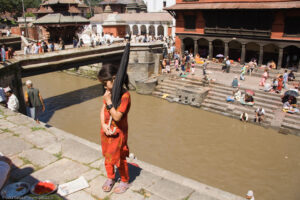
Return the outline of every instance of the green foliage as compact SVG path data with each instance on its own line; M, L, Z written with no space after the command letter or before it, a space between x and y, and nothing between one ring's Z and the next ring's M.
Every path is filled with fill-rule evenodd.
M47 130L45 128L41 127L32 127L31 130L34 131L43 130Z
M14 19L15 18L22 16L23 10L22 4L22 0L0 0L0 13L7 11L8 12L15 13ZM38 8L41 3L42 0L23 0L24 2L24 6L25 10L28 8Z
M26 13L25 16L28 17L35 17L35 15L33 13L29 12L30 13Z

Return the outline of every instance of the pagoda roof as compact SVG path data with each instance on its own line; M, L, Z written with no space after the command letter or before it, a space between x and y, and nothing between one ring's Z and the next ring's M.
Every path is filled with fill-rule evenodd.
M136 3L136 0L104 0L98 4L100 4L100 5L115 4L122 4L126 5L129 4Z
M70 6L68 12L71 13L81 13L79 9L74 6Z
M62 4L78 4L80 3L76 0L46 0L40 5L47 5Z
M191 3L179 3L174 5L170 7L165 8L164 10L176 11L177 10L199 10L220 9L289 9L300 8L300 1L296 0L295 1L275 2L269 2L265 1L257 2L258 1L252 2L221 2L209 3L205 2Z
M34 12L35 13L40 13L38 14L43 13L53 13L54 12L52 8L50 7L47 8L43 6L41 6L38 11Z
M89 20L83 17L78 15L74 16L65 16L60 13L57 13L53 14L48 14L40 18L33 22L33 24L41 25L54 24L89 24Z
M133 23L140 22L172 22L173 18L172 17L169 13L165 12L160 12L162 13L121 13L115 14L117 15L117 17L128 23L131 22L135 22ZM91 18L90 19L91 22L96 23L102 23L107 19L108 19L110 15L116 15L114 14L106 13L102 13L104 14L97 14Z

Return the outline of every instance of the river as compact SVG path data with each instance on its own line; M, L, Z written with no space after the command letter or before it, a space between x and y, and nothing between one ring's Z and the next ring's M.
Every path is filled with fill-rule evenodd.
M249 189L253 190L257 200L299 200L300 194L300 137L280 134L273 130L250 124L192 107L174 103L170 103L162 99L141 95L131 92L132 106L129 115L129 148L139 159L198 181L244 197ZM63 73L57 72L30 77L35 87L39 88L46 104L46 111L43 115L42 120L54 126L96 143L100 144L100 108L102 104L102 99L100 95L100 87L98 81L92 80ZM24 83L28 78L22 80Z

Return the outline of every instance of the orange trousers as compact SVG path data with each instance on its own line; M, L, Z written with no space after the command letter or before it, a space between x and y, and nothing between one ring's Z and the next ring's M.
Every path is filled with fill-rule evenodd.
M119 174L120 172L121 181L124 182L129 182L129 176L128 165L126 159L124 160L121 159L120 162L120 166L118 168ZM115 176L114 165L107 163L105 159L105 166L107 174L107 177L110 179L115 179Z

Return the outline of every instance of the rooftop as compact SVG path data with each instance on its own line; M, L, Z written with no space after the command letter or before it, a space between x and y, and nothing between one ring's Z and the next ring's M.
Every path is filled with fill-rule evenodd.
M116 15L122 19L122 21L129 22L172 22L173 18L172 17L169 13L163 12L165 13L119 13ZM106 13L102 13L104 14L97 14L89 20L92 22L99 23L101 23L107 19L110 14Z
M199 10L204 9L202 10L209 9L287 9L300 8L300 1L294 0L296 1L276 2L248 2L219 2L211 3L205 2L191 3L187 3L183 4L183 3L173 5L173 6L164 9L167 10L171 10L169 11L176 10Z
M41 25L44 24L80 24L89 24L89 20L81 16L65 16L59 13L54 13L56 14L48 14L38 19L34 22L32 23Z

